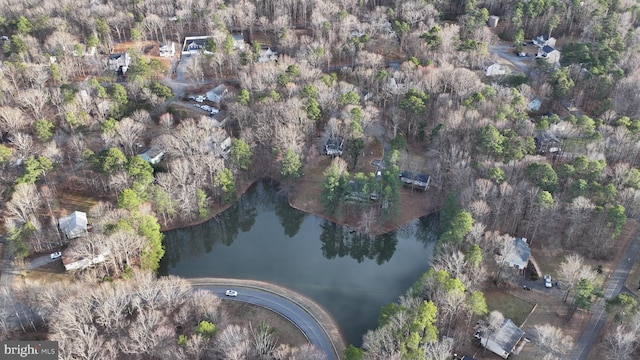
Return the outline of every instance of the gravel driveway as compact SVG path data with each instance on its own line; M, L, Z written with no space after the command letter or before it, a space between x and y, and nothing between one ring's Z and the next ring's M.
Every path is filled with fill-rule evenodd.
M528 53L532 56L524 57L520 57L514 54L514 47L510 45L491 45L489 49L490 54L495 58L498 58L504 60L526 75L529 75L531 71L531 68L534 64L534 54Z

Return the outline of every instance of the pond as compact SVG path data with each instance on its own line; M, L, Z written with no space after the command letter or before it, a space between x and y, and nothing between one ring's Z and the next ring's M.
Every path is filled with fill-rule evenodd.
M265 180L256 183L229 209L210 221L195 226L165 232L166 253L160 264L160 274L170 274L187 278L202 277L216 277L259 280L274 283L302 293L315 301L330 313L339 326L347 342L359 347L367 330L376 328L380 308L392 302L405 293L428 267L431 259L435 237L432 231L435 217L431 216L416 220L393 232L378 236L362 235L347 228L291 208L279 194L276 186Z

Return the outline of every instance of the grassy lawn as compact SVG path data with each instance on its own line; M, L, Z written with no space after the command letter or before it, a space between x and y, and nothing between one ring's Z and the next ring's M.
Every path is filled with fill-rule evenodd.
M505 318L510 318L518 327L522 324L535 305L512 295L507 293L495 291L485 292L486 301L489 311L495 310L501 312Z
M91 207L97 204L98 200L80 194L68 192L60 192L58 199L59 202L58 207L63 210L60 211L62 212L66 211L69 214L76 210L79 211L88 212Z

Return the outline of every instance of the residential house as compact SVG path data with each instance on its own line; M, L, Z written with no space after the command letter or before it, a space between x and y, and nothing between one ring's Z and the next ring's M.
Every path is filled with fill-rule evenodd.
M278 53L270 48L269 46L262 46L260 51L259 53L258 62L260 62L277 61Z
M245 50L246 45L244 37L245 36L241 33L239 34L232 35L232 37L234 41L234 50Z
M501 357L507 359L511 353L515 353L518 352L518 346L523 346L523 342L525 331L516 326L511 319L505 319L502 327L492 334L486 334L481 331L477 331L474 336L479 340L481 345Z
M556 154L561 152L561 142L553 133L548 130L539 130L534 137L534 140L537 154Z
M533 45L534 45L540 48L547 46L551 47L555 47L556 42L556 38L543 34L542 34L532 39Z
M491 15L493 16L489 16L488 22L488 26L491 28L493 28L497 27L499 20L499 16Z
M331 156L341 156L343 152L344 138L340 136L339 136L334 137L332 136L327 139L327 141L325 145L325 151L326 155Z
M495 76L505 75L507 73L507 69L505 66L494 61L494 62L491 63L484 66L483 68L485 75L486 76L490 77Z
M206 96L208 100L218 104L220 104L224 96L228 93L228 89L227 88L224 84L220 84L206 93Z
M75 211L69 216L58 219L58 224L60 229L61 229L68 239L72 239L76 238L81 237L87 234L87 225L88 227L86 212Z
M419 173L414 173L408 170L403 170L399 175L401 181L404 185L408 185L414 188L423 190L427 190L429 186L430 178L427 174Z
M211 53L207 51L206 52L205 47L207 39L211 38L211 36L194 36L192 37L185 37L182 48L182 55L191 55L196 54L201 52L206 53Z
M160 46L159 51L159 55L162 57L173 57L175 54L175 43L171 42L169 42Z
M538 54L537 52L536 58L541 59L539 58L545 59L549 63L553 65L559 64L560 60L560 52L556 49L552 47L547 45L542 47L538 49Z
M107 62L108 68L113 71L120 72L123 74L125 74L130 64L130 58L128 53L118 53L109 55Z
M219 155L224 158L226 159L231 149L232 144L232 140L230 136L227 136L223 141L219 143L220 152Z
M541 100L536 98L537 99L532 100L527 106L527 111L535 111L533 112L539 111L542 104L542 102Z
M162 159L165 153L165 152L156 147L151 147L140 154L140 157L145 161L151 164L152 165L158 164Z
M505 262L511 267L518 269L522 274L528 265L531 254L531 250L527 242L526 238L517 237L519 238L513 238L513 251L509 251L505 254L503 254Z

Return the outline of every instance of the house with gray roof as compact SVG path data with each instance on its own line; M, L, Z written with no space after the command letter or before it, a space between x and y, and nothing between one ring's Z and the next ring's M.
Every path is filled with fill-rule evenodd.
M70 216L64 217L59 219L58 222L59 227L64 233L68 239L72 239L76 238L81 237L87 234L87 225L88 225L86 213L78 211L74 211Z
M526 238L518 237L513 239L514 251L511 251L506 254L504 254L506 263L511 267L516 268L522 272L527 267L531 254L531 250L527 242Z
M505 319L502 327L495 332L486 334L481 331L476 332L474 336L479 340L481 345L501 357L507 359L511 353L515 353L517 351L518 347L523 340L526 331L524 331L515 325L511 319Z
M546 45L547 46L540 47L536 56L537 59L544 59L550 64L554 65L559 64L560 60L560 52L556 49L550 46Z
M151 147L139 155L143 160L151 164L152 165L158 164L162 159L165 153L164 151L156 147Z
M561 142L553 133L548 130L540 130L535 134L534 139L537 154L554 154L561 153Z

